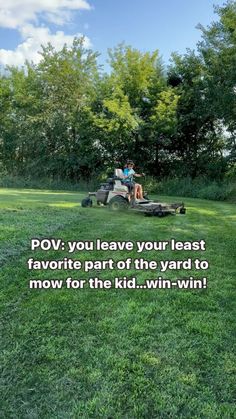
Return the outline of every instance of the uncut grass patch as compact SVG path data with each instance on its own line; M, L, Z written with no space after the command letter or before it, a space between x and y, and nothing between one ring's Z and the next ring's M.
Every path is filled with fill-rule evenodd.
M2 417L48 418L82 417L121 418L171 417L190 418L234 418L235 363L234 346L235 303L234 292L235 266L235 205L186 198L187 216L153 217L147 218L135 213L113 213L105 208L83 209L76 205L83 195L55 196L48 191L43 203L37 194L24 204L24 208L32 211L31 226L27 233L22 229L23 241L29 239L33 229L40 235L43 226L50 225L52 211L58 211L61 223L52 235L65 240L93 240L98 237L104 240L185 240L206 240L206 252L195 252L195 256L209 261L210 267L206 274L208 279L208 289L195 291L167 290L152 291L142 290L52 290L44 291L28 290L29 278L65 278L69 272L50 271L28 272L26 261L30 257L45 259L45 252L39 250L33 253L26 248L14 258L6 261L1 270L1 369L1 413ZM111 257L121 259L127 257L126 252L94 252L88 256L92 259L103 259ZM15 190L15 195L5 195L6 209L18 208L20 197ZM168 251L162 254L162 259L193 257L192 253L179 251L177 255ZM105 279L118 274L122 276L128 272L104 272L92 271L91 276L98 275ZM68 255L65 251L55 252L51 251L46 254L48 259L58 259ZM172 271L167 274L172 278L197 272ZM148 276L152 276L153 272L140 272L138 276L140 283ZM156 252L143 252L142 257L149 259L157 258ZM38 223L37 211L44 211L44 224ZM73 257L88 258L87 254L77 252ZM8 212L2 214L4 223L9 223ZM136 251L131 251L129 257L141 257ZM85 274L74 272L68 274L76 278ZM68 208L54 205L68 201ZM180 198L164 197L166 201L172 202ZM16 219L21 223L20 213L16 212ZM4 209L4 198L0 203Z

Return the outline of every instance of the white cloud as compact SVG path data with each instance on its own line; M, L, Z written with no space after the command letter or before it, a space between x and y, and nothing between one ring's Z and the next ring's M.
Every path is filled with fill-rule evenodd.
M0 49L0 64L4 66L8 65L23 66L26 60L32 61L37 64L42 56L38 53L41 49L41 45L45 45L49 42L58 50L62 49L64 44L71 45L75 36L79 37L83 35L77 32L73 35L68 35L63 31L57 31L53 34L47 26L38 26L41 21L63 25L71 20L73 12L80 10L90 10L91 7L87 0L0 0L0 26L17 30L21 34L22 42L13 50ZM85 47L91 46L88 37L84 37L84 43Z
M0 0L0 26L10 28L18 28L28 22L37 22L39 17L42 17L46 20L50 19L50 21L60 25L67 22L70 15L70 11L87 10L92 9L87 0Z
M30 24L23 26L20 30L23 40L23 42L17 46L15 50L0 49L0 64L5 65L23 66L26 60L33 61L34 63L38 63L42 56L38 53L41 49L41 44L45 45L49 42L54 46L56 50L61 50L65 43L69 46L71 46L73 42L74 36L78 37L83 36L79 33L72 35L67 35L62 31L57 31L55 34L51 33L50 29L46 27L35 27ZM87 47L91 46L89 39L86 37L84 37L84 46Z

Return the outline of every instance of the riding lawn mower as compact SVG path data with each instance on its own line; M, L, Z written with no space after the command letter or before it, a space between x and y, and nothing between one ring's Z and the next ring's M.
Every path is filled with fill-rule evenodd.
M155 216L162 217L169 214L186 214L186 209L183 203L171 203L171 204L150 200L145 194L143 199L135 199L131 190L130 191L128 186L123 183L123 173L121 169L115 169L115 175L111 178L107 179L106 183L102 183L97 191L98 192L89 192L87 197L82 200L81 207L92 207L93 202L91 197L95 197L98 205L108 206L112 210L116 211L121 210L129 210L142 212L147 216Z

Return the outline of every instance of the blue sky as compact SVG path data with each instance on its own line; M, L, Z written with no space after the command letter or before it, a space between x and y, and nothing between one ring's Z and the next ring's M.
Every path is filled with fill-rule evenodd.
M130 45L143 51L158 49L165 63L168 63L171 52L176 51L184 53L187 48L194 48L200 37L200 31L195 28L199 22L205 26L218 18L214 13L213 5L223 5L225 0L115 0L47 0L16 0L0 0L0 65L10 64L23 65L25 58L38 62L39 58L37 52L40 48L40 44L50 41L58 50L66 42L70 46L74 35L84 34L86 38L86 44L101 53L100 63L106 63L107 55L107 48L112 47L123 41Z

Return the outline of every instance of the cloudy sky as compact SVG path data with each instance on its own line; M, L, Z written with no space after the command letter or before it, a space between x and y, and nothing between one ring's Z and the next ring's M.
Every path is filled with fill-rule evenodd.
M222 5L225 0L76 0L0 0L0 65L23 65L26 59L38 62L41 57L38 53L41 45L49 42L59 49L66 43L70 46L74 36L84 35L86 45L101 53L100 62L106 65L107 53L107 48L112 47L123 41L144 51L158 49L166 64L172 51L178 51L184 54L186 47L193 48L200 38L200 34L196 27L199 22L206 26L216 19L213 9L213 5Z

